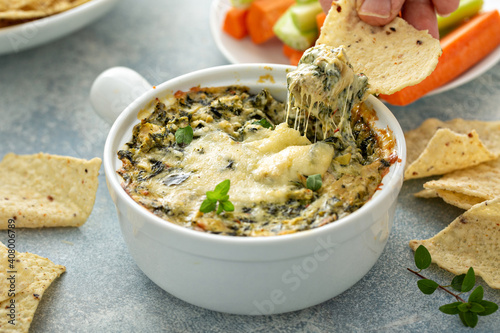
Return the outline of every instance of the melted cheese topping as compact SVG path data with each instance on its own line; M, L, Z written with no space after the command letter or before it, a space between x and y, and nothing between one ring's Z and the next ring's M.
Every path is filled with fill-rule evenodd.
M118 172L123 179L123 187L132 198L157 215L167 220L196 230L229 235L252 236L283 234L317 227L336 220L358 208L370 198L380 184L381 175L387 165L379 163L385 154L379 147L375 134L363 120L362 113L371 111L364 108L356 109L357 116L348 123L356 145L362 144L362 149L357 149L358 158L354 160L352 149L340 140L328 140L311 143L312 138L291 127L294 121L285 122L285 105L277 101L265 90L256 95L249 94L246 87L222 87L218 88L194 88L186 93L180 92L165 104L158 102L154 111L133 129L133 138L117 153L124 165ZM235 208L233 212L201 213L199 209L207 191L213 191L216 185L229 178L231 185L228 195ZM188 146L176 144L174 133L179 129L188 125L193 128L194 138ZM316 193L305 187L308 175L322 174L323 186ZM262 119L277 125L267 129L260 123Z
M321 174L326 172L333 156L333 148L323 143L321 148L317 145L311 145L308 139L302 136L295 130L288 128L287 124L283 123L274 130L262 129L257 141L251 136L243 142L236 142L223 132L217 131L207 134L186 148L182 162L178 165L186 172L197 175L187 180L185 188L189 188L189 192L202 197L206 191L213 189L222 179L230 179L232 188L239 189L231 192L231 200L240 208L250 202L284 203L293 181L298 181L300 175ZM177 190L171 199L177 201L192 210L197 211L199 207L199 202L182 202L188 194L182 195ZM200 149L204 151L203 157L197 153Z

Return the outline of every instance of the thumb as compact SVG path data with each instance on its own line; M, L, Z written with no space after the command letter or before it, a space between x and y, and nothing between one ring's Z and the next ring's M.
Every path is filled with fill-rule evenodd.
M381 26L386 24L390 22L397 16L401 9L405 0L358 0L358 16L365 22L371 25Z

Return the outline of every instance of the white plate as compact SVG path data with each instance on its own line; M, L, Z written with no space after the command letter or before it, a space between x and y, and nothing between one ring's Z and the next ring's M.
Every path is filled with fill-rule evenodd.
M230 62L235 64L244 63L272 63L289 65L289 59L283 55L282 44L276 37L265 43L258 45L254 44L248 37L238 40L226 34L222 30L225 15L231 6L229 0L213 0L210 12L210 27L213 36L219 49Z
M226 12L231 6L229 0L214 0L211 7L210 14L210 27L213 36L219 49L231 63L266 63L289 64L289 60L283 55L281 42L275 38L272 40L260 45L253 44L248 37L241 40L237 40L226 34L222 31L222 27ZM500 47L499 47L480 62L459 77L447 84L427 94L427 96L440 93L457 87L468 82L482 74L495 65L500 59ZM496 9L500 10L500 1L496 0L484 0L483 10L486 11Z
M37 46L54 40L69 34L89 24L109 11L119 0L93 0L79 6L55 15L50 16L29 22L4 28L0 28L0 55L17 52Z

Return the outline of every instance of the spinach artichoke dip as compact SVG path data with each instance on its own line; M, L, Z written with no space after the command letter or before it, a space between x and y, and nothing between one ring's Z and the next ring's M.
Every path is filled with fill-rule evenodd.
M240 236L262 236L286 234L319 227L337 220L355 211L368 201L381 185L381 180L396 159L394 139L389 129L374 129L375 113L362 102L368 83L363 75L354 74L341 49L332 49L321 45L307 51L297 69L288 74L288 99L287 103L278 101L265 89L254 94L245 86L210 87L195 87L186 92L179 91L164 101L157 100L153 111L133 128L132 139L117 153L123 167L117 171L122 179L122 186L134 200L156 215L168 221L191 229L217 234Z

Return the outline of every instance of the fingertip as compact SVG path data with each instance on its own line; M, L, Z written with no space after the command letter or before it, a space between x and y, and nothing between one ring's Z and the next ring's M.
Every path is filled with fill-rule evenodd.
M432 2L436 10L437 14L444 16L448 15L455 11L459 7L460 1L461 0L432 0Z
M359 13L358 14L359 18L366 23L370 25L377 26L382 26L387 24L391 22L394 18L392 17L381 17L373 16L372 14L366 15Z
M437 23L434 25L428 26L427 29L428 33L434 38L439 40L439 30L437 24Z
M435 11L433 6L430 0L421 2L414 0L410 0L405 3L402 11L402 15L405 20L414 27L419 30L427 30L430 35L435 38L439 40L439 33Z
M328 13L328 12L332 5L332 0L319 0L320 3L322 7L324 12L327 13Z
M390 23L399 13L404 2L404 0L364 0L358 8L358 15L360 19L367 23L371 25L381 26Z

